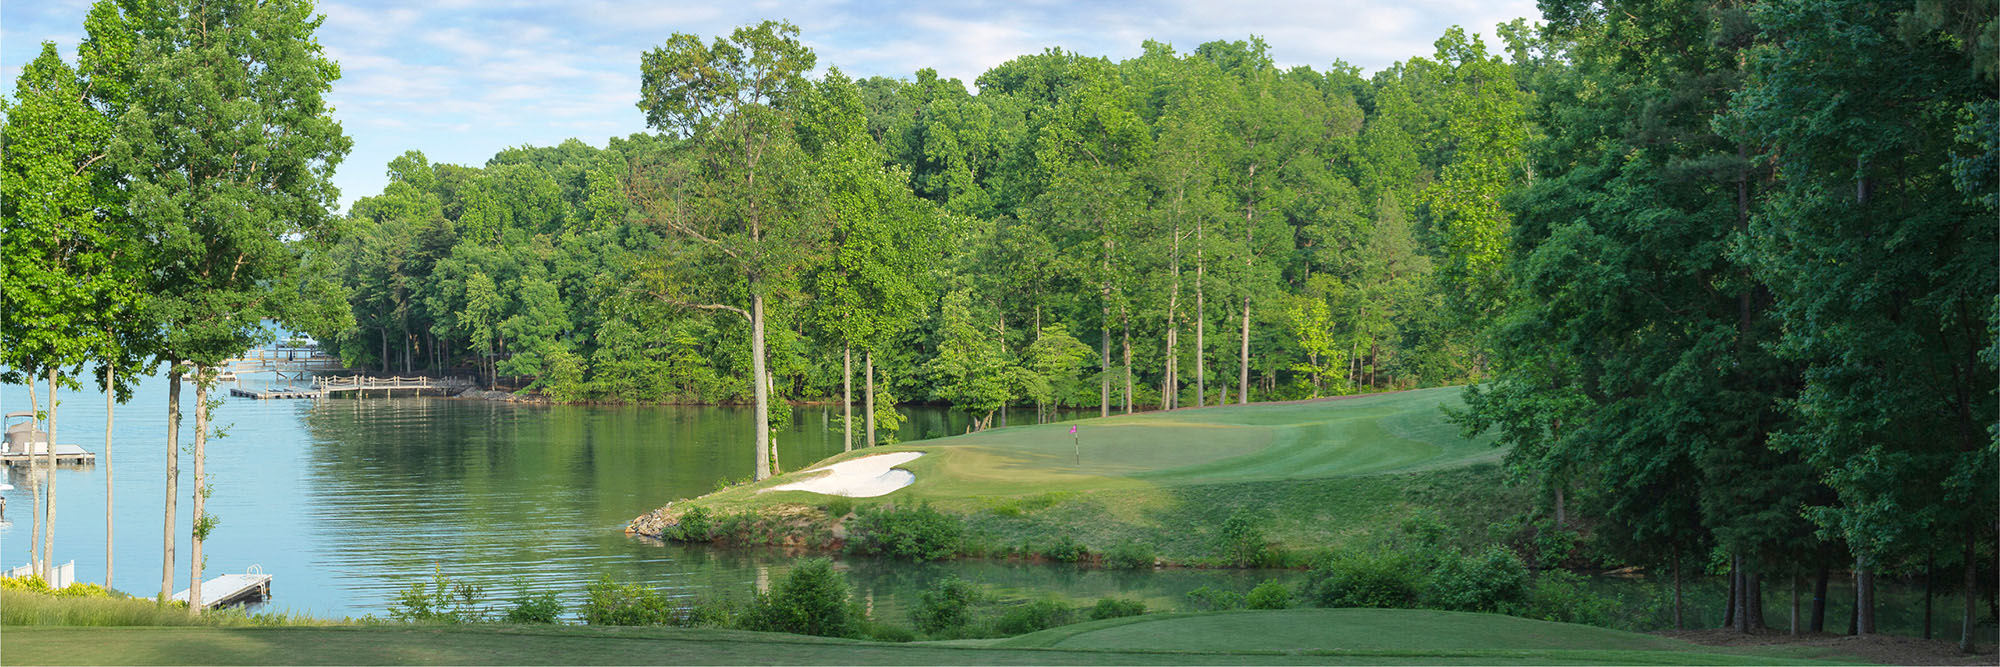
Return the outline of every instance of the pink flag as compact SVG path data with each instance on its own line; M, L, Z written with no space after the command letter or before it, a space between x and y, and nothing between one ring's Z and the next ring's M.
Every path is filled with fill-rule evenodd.
M1077 432L1077 427L1073 425L1070 430L1071 435L1072 434L1076 434Z

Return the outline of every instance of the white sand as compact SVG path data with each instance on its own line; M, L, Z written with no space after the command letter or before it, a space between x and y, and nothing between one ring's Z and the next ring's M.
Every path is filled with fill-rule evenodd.
M817 470L825 472L818 477L773 487L763 491L798 490L830 495L853 497L874 497L884 495L914 483L914 473L892 468L922 456L922 452L899 452L868 456L841 462Z

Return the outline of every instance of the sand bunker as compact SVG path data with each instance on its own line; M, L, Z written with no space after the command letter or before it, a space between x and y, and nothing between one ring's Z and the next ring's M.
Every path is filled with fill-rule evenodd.
M825 472L818 477L773 487L763 491L797 490L830 495L853 497L874 497L884 495L914 483L914 474L905 470L891 469L922 456L921 452L899 452L861 457L814 470Z

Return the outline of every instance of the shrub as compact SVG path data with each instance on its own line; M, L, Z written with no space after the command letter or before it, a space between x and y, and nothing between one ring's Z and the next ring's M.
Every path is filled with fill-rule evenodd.
M932 509L927 504L907 509L887 507L860 510L849 530L848 548L853 552L866 555L881 555L918 561L948 558L959 552L964 536L964 530L959 520Z
M510 600L512 607L505 612L503 619L506 623L527 624L553 624L558 622L563 610L562 604L554 591L532 592L525 589L525 582L517 582L515 587L521 591Z
M1250 609L1285 609L1290 607L1292 602L1292 593L1290 589L1274 580L1270 580L1262 583L1252 589L1245 598L1245 606Z
M825 505L825 509L829 518L836 520L849 514L854 509L854 502L851 498L840 496L836 496L829 499Z
M842 576L833 570L831 561L824 558L804 560L767 593L760 593L743 615L740 625L745 629L820 636L861 637L864 616L849 600L850 587Z
M1196 611L1223 611L1243 608L1244 603L1244 596L1232 591L1203 586L1187 592L1189 606Z
M915 641L920 638L911 629L870 620L863 622L862 636L867 639L882 642L902 643Z
M1263 564L1269 556L1269 547L1267 539L1255 514L1247 509L1238 512L1225 521L1219 535L1220 547L1225 559L1239 568Z
M19 577L0 577L0 590L27 591L41 593L50 593L49 589L44 579L38 575L30 574Z
M1089 552L1085 546L1068 535L1063 533L1056 541L1041 552L1044 557L1059 562L1072 563L1082 560L1087 557Z
M651 589L640 585L614 582L607 576L588 586L586 600L580 609L585 624L624 626L663 625L677 623L675 610L666 597Z
M1091 610L1090 615L1091 619L1096 620L1142 615L1146 613L1147 607L1143 601L1106 597L1098 600Z
M996 633L1005 636L1020 635L1068 624L1073 620L1074 610L1060 600L1051 596L1035 600L1007 611L995 622L994 628Z
M110 589L98 584L88 583L72 583L71 585L51 592L58 597L126 598L132 597L123 593Z
M482 606L484 589L468 582L452 580L437 570L429 586L422 582L415 582L399 593L389 606L390 615L399 620L424 623L474 623L486 620L491 610Z
M684 511L675 524L667 526L663 536L671 540L686 542L706 542L712 540L715 534L715 521L711 514L702 506L694 506Z
M1304 594L1312 605L1323 607L1410 608L1418 601L1422 581L1407 558L1399 555L1377 556L1351 553L1335 557L1309 574Z
M1585 624L1610 627L1616 624L1620 606L1617 600L1588 592L1584 586L1584 579L1580 576L1564 570L1545 570L1536 575L1522 602L1505 607L1505 612L1514 615L1541 620Z
M931 636L952 637L963 634L970 621L970 607L980 599L979 591L970 583L956 577L951 577L941 581L931 589L921 592L916 606L911 610L911 619L917 630Z
M1112 547L1104 553L1103 560L1106 567L1121 569L1145 569L1155 566L1156 554L1150 545L1141 542L1128 540Z
M1522 602L1527 596L1529 572L1517 556L1504 548L1494 546L1476 556L1448 555L1440 560L1430 579L1424 598L1425 607L1445 610L1491 612Z

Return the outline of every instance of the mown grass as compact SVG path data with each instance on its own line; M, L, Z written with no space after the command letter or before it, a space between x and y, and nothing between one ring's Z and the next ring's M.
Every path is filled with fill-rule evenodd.
M1395 528L1418 515L1437 522L1465 547L1492 543L1487 529L1528 504L1525 491L1506 486L1496 462L1503 454L1488 437L1468 438L1444 418L1443 408L1460 404L1460 388L1440 388L1316 401L1205 408L1016 427L839 455L819 464L894 451L918 451L925 455L902 466L917 476L912 485L882 497L852 501L853 506L923 503L963 518L970 538L965 550L972 555L1031 555L1049 545L1073 539L1099 555L1121 545L1140 544L1171 563L1201 565L1216 558L1216 531L1228 518L1247 511L1289 565ZM676 504L680 508L699 506L719 515L765 511L780 505L826 506L842 500L802 491L762 492L766 488L812 474L809 469Z
M1340 620L1358 625L1351 631L1329 626L1322 610L1130 617L1075 626L1007 640L891 644L712 629L552 626L368 626L245 628L20 628L7 630L0 660L7 664L854 664L1048 664L1052 665L1195 664L1497 664L1815 664L1799 658L1826 657L1759 652L1731 653L1642 635L1603 637L1604 630L1571 626L1541 630L1544 638L1570 638L1584 648L1464 648L1485 640L1512 646L1536 643L1517 639L1519 619L1466 614L1441 625L1407 617L1415 613L1357 609ZM1341 633L1359 636L1372 633L1380 647L1334 646ZM1216 641L1218 648L1178 649L1195 641ZM1306 641L1290 641L1291 631L1305 632ZM1385 632L1403 639L1380 640ZM1454 640L1456 629L1470 639Z

